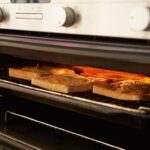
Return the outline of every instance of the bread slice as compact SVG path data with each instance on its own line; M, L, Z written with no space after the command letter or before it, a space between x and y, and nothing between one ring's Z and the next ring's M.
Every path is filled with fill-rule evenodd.
M104 80L106 81L95 81L93 85L93 93L94 93L105 96L112 98L121 100L134 101L139 101L150 100L150 83L148 82L139 81L131 80L127 80L116 82L108 82L108 80Z
M146 77L145 75L141 74L132 73L126 72L116 71L107 69L99 68L88 67L80 66L74 66L73 68L77 74L79 74L83 76L93 78L93 79L102 78L109 80L117 81L128 80L140 80Z
M132 73L117 71L110 70L101 68L97 68L78 66L76 66L72 68L76 71L75 72L81 75L92 79L93 83L93 93L94 93L105 96L121 100L130 100L134 101L145 100L150 100L150 77L140 74Z
M30 80L29 81L33 78L39 77L39 76L43 75L47 75L49 74L48 69L44 68L38 68L35 66L26 66L28 67L16 68L9 68L9 76L12 77L26 80Z
M92 84L88 79L76 77L77 76L73 76L57 75L48 75L50 76L45 76L36 78L32 78L31 84L53 91L64 93L69 93L80 92L91 91L92 89Z
M52 74L57 75L75 75L75 74L74 70L66 68L58 68L53 66L45 65L39 65L39 64L35 66L27 66L20 68L9 68L9 76L12 77L13 77L26 80L31 80L32 78L36 78L41 76L42 75L48 75Z
M59 67L57 68L58 67L54 67L49 69L49 73L55 75L75 75L76 74L74 70L72 69Z

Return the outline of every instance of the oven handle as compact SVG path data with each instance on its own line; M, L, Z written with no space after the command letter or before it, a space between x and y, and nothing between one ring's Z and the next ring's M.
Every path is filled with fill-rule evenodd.
M126 150L117 146L112 145L108 143L106 143L102 141L86 136L78 133L74 132L71 131L57 126L50 124L49 124L45 122L34 119L27 116L22 115L11 111L6 111L5 114L5 119L4 117L6 124L8 121L8 116L9 114L17 117L31 121L35 123L36 123L52 128L56 130L58 130L62 132L64 132L68 134L70 134L74 136L79 137L92 142L96 142L95 143L104 145L117 150Z

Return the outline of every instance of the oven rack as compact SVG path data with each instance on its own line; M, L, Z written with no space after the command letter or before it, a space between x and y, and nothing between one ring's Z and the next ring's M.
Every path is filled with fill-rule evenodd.
M90 116L118 123L137 128L148 128L150 123L150 119L149 102L148 105L140 103L126 103L122 102L112 99L97 95L96 95L89 93L82 93L69 95L50 91L32 86L30 84L18 83L4 79L0 79L0 88L2 93L4 93L21 97L28 99L26 100L31 100L45 104L46 104L60 108L65 109L84 114ZM131 105L132 107L129 106Z

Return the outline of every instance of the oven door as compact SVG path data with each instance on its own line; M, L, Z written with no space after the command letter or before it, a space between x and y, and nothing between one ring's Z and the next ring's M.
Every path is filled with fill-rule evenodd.
M1 112L0 135L1 147L9 147L9 149L29 149L33 150L46 149L59 149L63 150L76 149L98 150L99 149L105 150L110 149L114 149L118 150L125 149L134 149L146 147L148 148L149 146L149 130L131 128L99 119L98 119L70 111L42 104L35 102L29 101L26 99L5 95L1 96L0 103Z
M66 110L64 110L38 103L29 101L25 99L21 99L17 97L9 96L1 96L0 106L1 108L1 112L0 135L0 139L2 147L14 147L17 149L29 149L33 150L46 149L60 149L64 150L75 149L86 149L90 150L95 149L93 150L104 149L116 149L118 150L123 149L119 146L115 146L120 144L122 147L121 143L117 143L117 140L112 141L111 136L103 136L109 133L101 132L104 128L103 121L100 126L100 119L99 121L80 114L71 112Z

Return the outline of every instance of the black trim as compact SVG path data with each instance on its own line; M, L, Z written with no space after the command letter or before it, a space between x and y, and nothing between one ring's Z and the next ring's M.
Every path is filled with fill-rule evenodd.
M70 34L54 33L47 32L31 31L17 30L13 29L15 30L4 29L0 29L0 33L2 34L13 35L17 35L28 36L44 38L44 37L47 38L61 39L76 40L80 40L80 41L84 39L88 41L97 42L102 41L100 42L112 43L116 43L132 45L138 45L149 46L150 44L150 40L146 39L127 38L110 37L102 36L90 35L86 35Z

